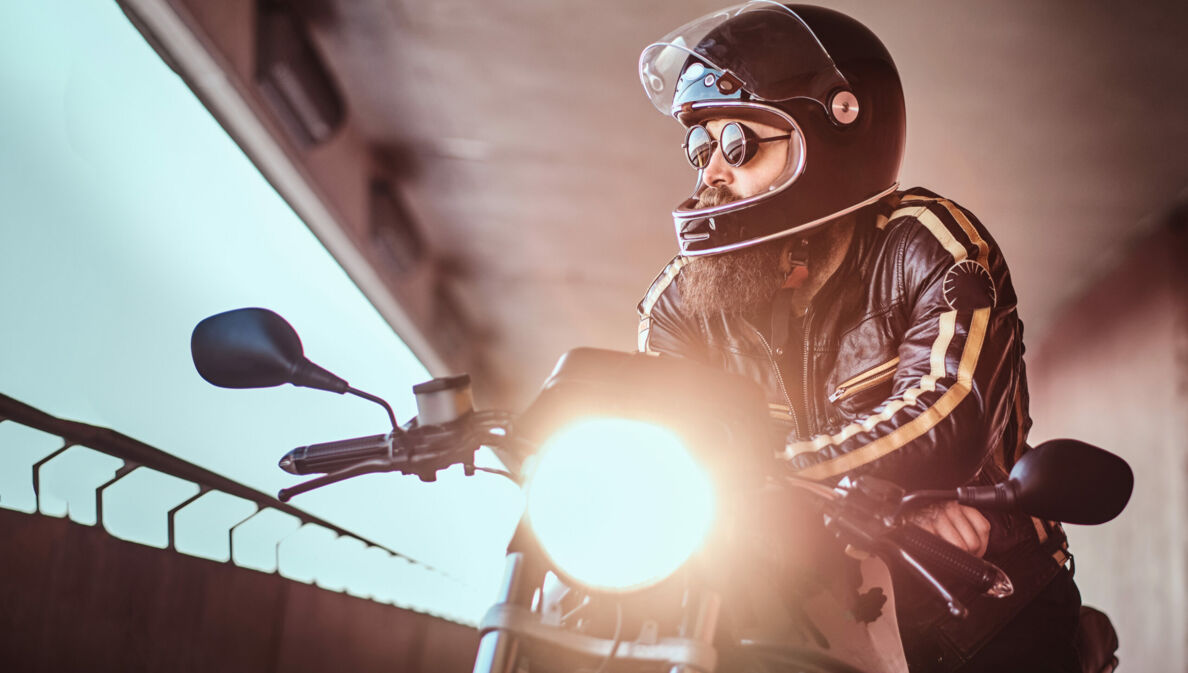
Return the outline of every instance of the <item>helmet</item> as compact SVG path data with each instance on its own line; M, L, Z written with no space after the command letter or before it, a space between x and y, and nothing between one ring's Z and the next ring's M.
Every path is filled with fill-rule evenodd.
M718 206L697 207L703 184L672 213L681 254L691 256L725 252L815 228L875 202L895 191L905 138L905 114L902 90L895 64L879 39L862 24L840 13L817 7L779 4L770 0L754 0L704 16L678 29L642 51L639 77L654 106L689 127L712 117L733 117L790 129L787 161L782 173L765 192Z

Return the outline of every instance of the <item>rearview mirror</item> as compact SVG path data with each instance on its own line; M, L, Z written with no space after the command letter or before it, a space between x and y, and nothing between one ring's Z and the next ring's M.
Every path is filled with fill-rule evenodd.
M211 316L201 321L194 329L191 340L191 352L196 369L205 380L214 385L227 388L258 388L278 386L285 383L343 393L349 389L347 382L309 361L304 355L300 338L290 324L277 313L261 308L242 308Z
M1117 516L1126 506L1133 488L1133 473L1125 460L1099 448L1073 439L1057 439L1045 442L1024 454L1010 472L1010 482L1016 493L1015 501L1024 512L1043 519L1056 520L1075 524L1094 525L1107 522Z

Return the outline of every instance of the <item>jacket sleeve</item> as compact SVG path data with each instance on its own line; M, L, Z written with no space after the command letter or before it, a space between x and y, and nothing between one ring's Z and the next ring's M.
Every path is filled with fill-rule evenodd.
M672 260L656 278L637 308L639 323L637 345L639 352L669 355L704 361L705 347L693 320L683 315L680 309L679 287L676 281L682 267L687 263L687 259L679 256Z
M900 264L903 328L891 396L840 430L805 441L790 441L783 456L801 477L826 480L852 473L872 472L910 489L952 487L968 482L999 443L1013 410L1021 369L1021 333L1008 273L999 251L970 214L949 201L934 199L913 202L907 200L894 215L905 218L896 224L904 240Z

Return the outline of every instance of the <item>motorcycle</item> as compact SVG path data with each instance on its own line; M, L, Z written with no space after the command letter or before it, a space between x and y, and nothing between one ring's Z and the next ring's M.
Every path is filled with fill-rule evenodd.
M1124 509L1134 483L1129 466L1118 456L1075 440L1051 440L1023 454L1005 483L908 493L890 482L866 476L829 485L796 478L775 459L783 438L773 433L761 391L747 379L681 360L588 348L574 349L562 357L534 400L522 414L474 409L468 375L439 378L414 386L418 415L401 426L385 400L355 388L305 357L299 336L282 317L265 309L244 308L212 316L196 325L190 346L200 376L221 388L256 388L289 384L357 396L384 406L393 427L387 433L300 447L280 458L280 468L297 475L321 475L279 492L281 500L370 472L398 472L432 482L440 470L461 463L467 476L481 470L509 477L525 488L526 509L508 547L504 580L496 601L483 620L474 673L595 670L690 672L757 670L902 673L908 670L897 628L889 568L913 577L957 618L968 612L955 587L1001 597L1014 591L1009 577L999 569L906 522L910 513L925 505L952 501L985 509L1017 509L1039 518L1081 524L1104 524ZM476 467L475 452L484 445L494 450L506 469ZM1113 648L1085 668L1103 671Z

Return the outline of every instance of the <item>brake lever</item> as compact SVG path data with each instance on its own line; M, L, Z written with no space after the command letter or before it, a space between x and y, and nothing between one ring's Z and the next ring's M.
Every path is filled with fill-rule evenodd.
M847 543L856 543L857 547L877 554L889 563L898 562L914 573L944 601L950 614L958 618L963 618L968 615L968 609L940 581L911 554L905 550L894 540L888 537L891 528L881 521L877 525L877 530L872 530L857 523L846 516L844 511L839 509L831 512L827 527L832 528L839 536L844 535Z
M922 545L911 540L897 539L894 533L905 509L934 501L952 499L952 494L945 491L925 491L906 495L902 489L887 481L863 477L840 491L794 477L784 477L792 485L816 494L822 499L827 528L844 541L868 552L877 554L889 564L897 563L922 580L946 605L950 614L963 619L969 611L914 554L905 549L906 545L930 557L940 556L947 569L956 572L978 572L978 568L962 567L960 560L943 559L944 551L935 545ZM984 562L996 575L985 593L999 597L1010 595L1013 590L1009 577L994 565ZM937 544L948 546L938 538Z
M378 458L357 463L336 472L328 473L288 488L284 488L280 490L277 497L282 502L288 502L292 497L318 488L363 474L394 471L400 468L392 458Z
M945 602L950 615L959 619L964 619L968 614L968 609L928 570L914 557L895 543L883 545L885 551L893 553L912 570Z

